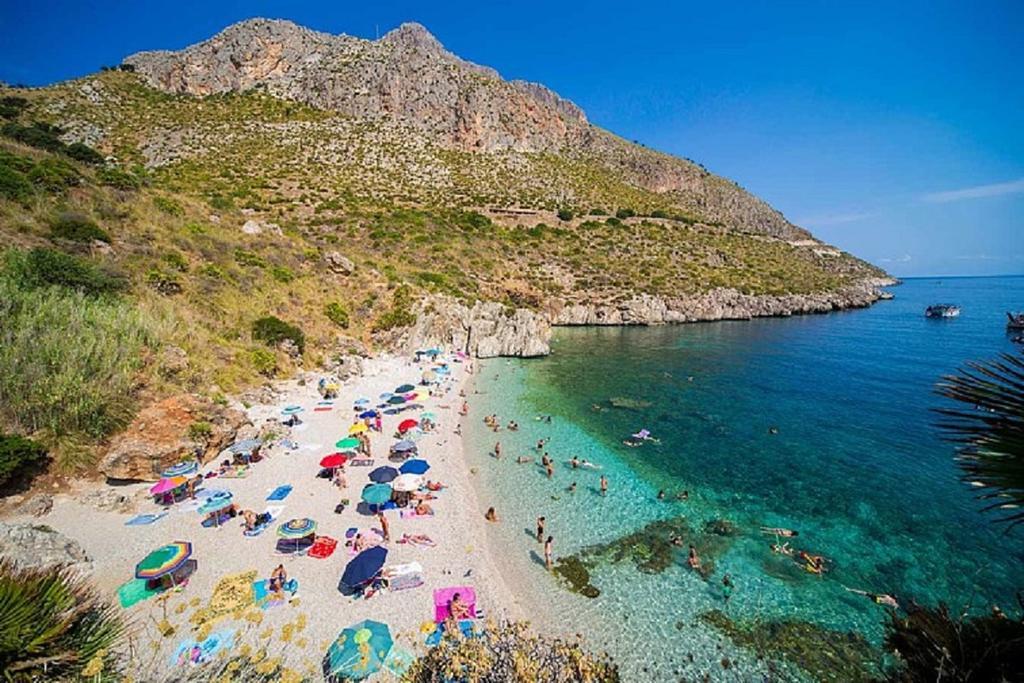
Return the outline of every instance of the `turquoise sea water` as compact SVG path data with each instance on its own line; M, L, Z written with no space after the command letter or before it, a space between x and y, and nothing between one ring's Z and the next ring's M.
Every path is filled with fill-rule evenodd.
M482 505L495 505L502 520L491 539L508 558L507 577L527 599L533 619L554 630L582 633L592 647L607 649L620 661L628 680L674 680L709 674L716 680L748 680L774 670L778 679L807 678L806 673L779 655L762 660L698 618L716 608L738 622L797 619L880 642L884 610L842 586L897 594L901 599L986 609L994 603L1012 607L1014 591L1024 587L1024 531L1004 536L957 477L949 446L940 441L930 409L943 401L932 390L937 379L968 361L1018 351L1006 335L1004 311L1024 308L1024 278L913 279L894 289L896 299L862 310L815 316L649 328L576 328L557 331L549 358L530 360L493 360L481 364L467 429L470 461L479 474ZM602 593L594 600L571 592L541 567L541 547L529 538L536 516L544 514L559 557L633 533L653 520L683 517L715 561L715 571L706 581L685 566L685 548L665 572L643 574L632 561L595 563L590 580ZM801 534L792 545L832 559L832 572L818 578L768 548L773 538L758 531L760 526L795 528ZM551 481L536 464L516 464L516 456L540 457L532 446L543 436L557 468ZM924 306L939 302L957 302L964 310L957 320L925 320ZM479 420L488 413L521 423L520 431L492 433ZM661 443L628 449L621 440L641 427L651 430ZM736 535L724 539L702 532L710 520L727 520L737 527ZM601 470L574 470L566 464L573 454L601 465ZM722 573L731 574L737 587L728 606L722 598ZM687 502L657 501L661 490L690 492ZM600 472L609 477L611 496L602 499L597 490ZM488 454L495 441L503 443L500 461ZM551 424L534 419L539 413L552 416Z

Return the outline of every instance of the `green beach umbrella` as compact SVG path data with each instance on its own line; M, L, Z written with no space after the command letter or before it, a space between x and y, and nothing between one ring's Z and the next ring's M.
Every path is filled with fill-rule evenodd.
M369 620L364 620L343 630L329 648L326 657L326 670L329 676L350 680L363 680L380 670L392 648L393 642L389 627L385 623Z
M136 565L135 577L141 579L154 579L171 573L182 567L192 554L192 544L188 542L176 541L152 552Z
M381 505L391 500L392 494L392 488L389 484L381 483L367 485L362 492L362 498L368 505Z
M340 450L352 450L357 448L361 445L359 439L352 437L346 437L336 442L335 447Z

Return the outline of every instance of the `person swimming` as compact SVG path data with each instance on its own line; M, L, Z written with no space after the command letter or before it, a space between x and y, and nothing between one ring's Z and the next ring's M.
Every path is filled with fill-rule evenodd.
M762 533L774 535L786 538L793 538L800 535L797 531L785 528L775 527L761 527L760 529Z

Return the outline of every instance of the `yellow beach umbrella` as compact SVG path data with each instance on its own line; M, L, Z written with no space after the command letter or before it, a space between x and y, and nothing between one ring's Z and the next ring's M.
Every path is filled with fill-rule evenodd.
M365 423L360 422L352 425L348 430L348 434L353 435L359 434L363 433L367 431L367 427Z

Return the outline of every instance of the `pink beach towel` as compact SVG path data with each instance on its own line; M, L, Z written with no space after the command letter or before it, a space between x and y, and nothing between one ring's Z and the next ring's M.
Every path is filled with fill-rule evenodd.
M418 514L412 509L403 509L400 513L400 518L404 519L427 518L433 516L433 514Z
M475 590L469 586L457 586L434 590L435 617L435 623L443 623L449 614L448 606L456 593L460 595L460 600L467 605L469 615L476 615Z

